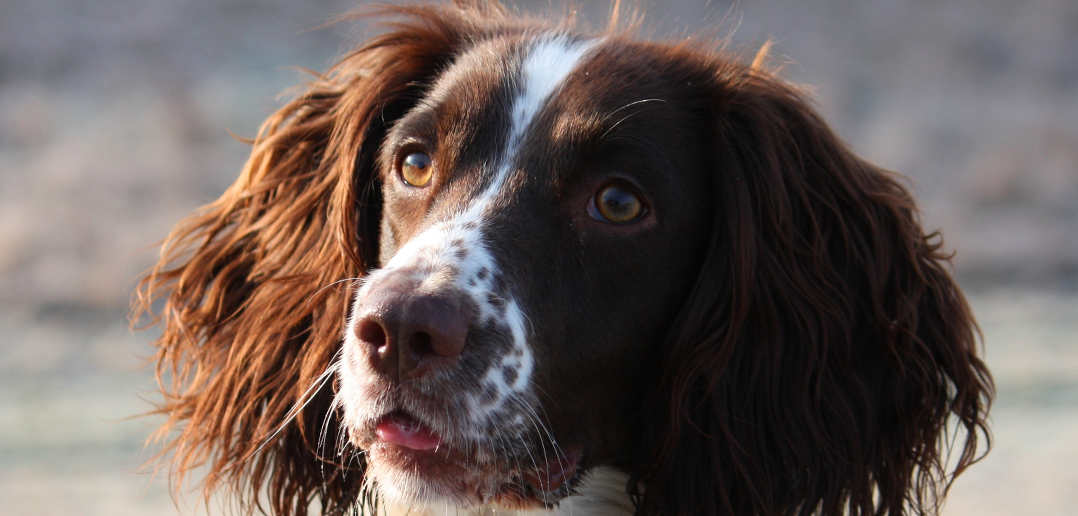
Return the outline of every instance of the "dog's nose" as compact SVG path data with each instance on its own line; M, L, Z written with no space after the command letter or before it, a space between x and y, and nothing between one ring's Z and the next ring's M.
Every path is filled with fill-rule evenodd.
M473 311L468 303L463 302L464 296L415 292L407 282L393 282L389 284L373 285L370 292L361 299L356 311L359 317L355 327L356 335L376 372L396 380L407 380L421 377L454 362L464 348Z

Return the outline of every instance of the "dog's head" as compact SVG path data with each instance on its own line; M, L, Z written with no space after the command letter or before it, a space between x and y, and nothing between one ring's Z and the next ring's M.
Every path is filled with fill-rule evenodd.
M659 345L695 279L711 229L712 187L708 117L710 69L704 63L678 60L662 47L526 29L492 36L456 51L384 137L376 165L382 196L379 267L368 274L356 294L339 371L344 417L354 442L367 451L369 470L383 487L421 500L444 497L471 504L510 495L556 501L562 481L587 464L628 464L641 384L654 371L647 352Z
M587 35L509 16L497 6L390 8L403 20L347 57L265 124L243 175L221 199L180 227L140 292L145 303L167 292L158 371L174 378L162 411L181 432L171 442L180 472L211 459L210 488L226 479L250 497L266 487L275 512L304 512L314 496L330 511L383 495L401 503L491 504L522 508L556 504L594 467L607 466L627 473L626 489L642 513L861 512L931 508L949 480L941 436L952 415L966 434L954 472L974 461L992 384L976 352L973 319L948 272L938 239L921 231L912 199L893 177L850 154L793 88L760 69L686 42L675 46L636 41L618 31Z

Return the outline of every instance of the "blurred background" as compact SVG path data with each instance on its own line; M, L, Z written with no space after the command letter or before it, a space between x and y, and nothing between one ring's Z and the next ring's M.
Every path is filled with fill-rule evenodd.
M260 121L282 103L276 94L305 79L295 66L321 70L368 32L353 23L318 29L323 22L358 5L355 1L229 0L6 0L0 4L0 506L3 514L175 514L165 479L139 470L151 453L142 443L159 419L130 417L149 409L155 393L152 373L144 364L154 332L130 333L125 320L129 295L140 272L155 260L155 245L186 212L215 198L237 175L249 148L229 135L254 136ZM813 86L820 111L861 156L910 177L928 228L943 228L948 246L956 250L955 269L984 331L987 357L1000 391L992 414L995 451L956 482L944 515L1072 514L1078 503L1078 306L1078 3L1071 0L1011 0L754 2L644 1L649 29L669 39L702 28L733 35L734 48L749 53L770 37L788 79ZM609 3L580 1L583 18L601 26ZM561 12L558 1L515 2L524 10ZM181 514L202 512L195 496L180 500Z

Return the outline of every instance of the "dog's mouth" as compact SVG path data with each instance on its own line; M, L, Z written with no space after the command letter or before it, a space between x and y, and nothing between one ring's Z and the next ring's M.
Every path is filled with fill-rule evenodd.
M547 453L531 451L517 457L490 443L457 444L445 438L415 416L403 410L396 410L375 419L372 431L368 432L361 446L367 450L369 465L392 472L388 478L400 478L401 472L421 485L415 486L392 486L403 490L400 494L419 502L449 499L478 505L491 503L514 508L532 508L553 503L565 496L579 475L582 454L579 448L555 451L548 446Z
M414 417L403 411L396 411L382 417L376 424L375 433L379 441L386 444L400 447L419 452L436 452L440 446L442 441L441 437Z

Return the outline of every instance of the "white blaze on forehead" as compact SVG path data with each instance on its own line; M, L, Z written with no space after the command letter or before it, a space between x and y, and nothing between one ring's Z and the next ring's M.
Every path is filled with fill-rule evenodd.
M499 291L496 280L501 274L484 237L484 228L491 204L501 191L513 169L520 144L536 116L596 42L577 41L563 34L545 34L534 39L521 64L515 84L518 89L511 107L510 129L503 152L494 167L495 173L489 184L463 210L450 219L433 225L407 242L380 270L373 272L356 295L357 306L371 285L377 285L379 277L391 274L411 274L419 289L428 291L447 288L466 293L478 307L478 324L496 324L506 329L512 344L501 357L489 357L488 369L481 377L479 391L466 394L470 417L478 432L504 406L511 396L526 391L534 366L534 358L527 341L526 316L509 291ZM496 394L493 399L481 395L482 390ZM348 331L347 338L353 338L355 331Z
M577 66L584 54L594 45L594 41L573 41L564 35L555 35L539 40L523 62L521 73L521 91L513 106L512 135L509 141L509 150L514 151L525 130L547 100Z
M510 132L506 139L506 146L491 182L470 206L465 216L481 217L492 199L500 192L511 170L519 149L519 145L531 123L551 96L577 66L588 50L596 44L593 40L574 41L564 34L552 34L537 38L520 66L518 86L519 91L512 104Z

